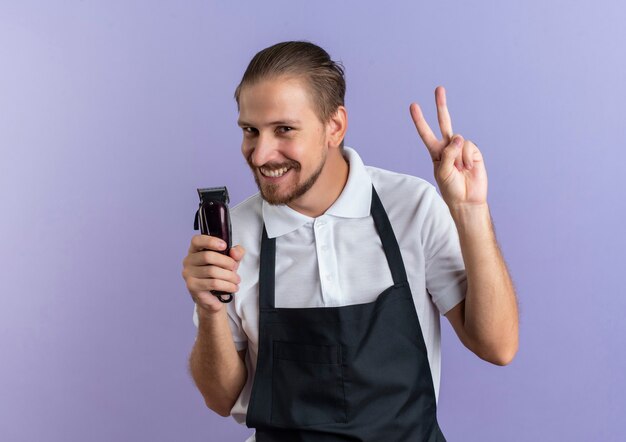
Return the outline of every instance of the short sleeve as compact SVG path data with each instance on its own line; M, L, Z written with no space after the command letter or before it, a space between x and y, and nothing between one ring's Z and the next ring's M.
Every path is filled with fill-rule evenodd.
M424 196L429 199L428 209L422 225L422 242L424 246L424 252L426 263L425 269L426 287L434 303L443 316L465 298L467 286L466 272L461 250L459 236L454 221L447 205L432 184Z
M232 334L234 343L237 350L238 351L242 350L247 348L247 337L244 332L241 324L241 320L234 310L234 303L232 302L227 305L227 313L229 326ZM199 325L199 320L197 310L197 305L194 303L193 322L197 329Z

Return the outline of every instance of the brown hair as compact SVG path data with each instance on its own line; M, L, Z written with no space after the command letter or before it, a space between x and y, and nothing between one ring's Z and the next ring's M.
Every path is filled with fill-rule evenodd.
M305 79L319 119L324 123L328 122L335 113L340 105L344 105L346 86L343 65L339 62L333 61L325 50L315 44L304 41L289 41L276 44L262 50L255 55L249 64L240 83L237 87L234 96L238 106L241 91L244 86L269 78L275 78L283 75L301 77Z

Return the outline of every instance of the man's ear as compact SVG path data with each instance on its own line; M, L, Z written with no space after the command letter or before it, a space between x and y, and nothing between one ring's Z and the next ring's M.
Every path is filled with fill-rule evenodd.
M347 129L348 122L347 117L347 109L343 106L339 106L334 114L331 118L326 124L327 136L331 147L339 147L341 143L345 136Z

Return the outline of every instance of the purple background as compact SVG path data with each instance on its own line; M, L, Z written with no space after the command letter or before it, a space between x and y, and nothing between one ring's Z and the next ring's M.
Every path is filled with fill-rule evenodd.
M253 53L280 40L308 39L321 45L347 66L349 127L346 144L357 149L367 164L420 176L434 182L429 157L409 117L408 104L417 100L437 133L434 90L438 84L446 86L454 131L476 142L484 155L489 177L489 201L499 241L518 291L521 314L521 347L513 364L503 368L482 361L463 347L447 321L443 321L443 369L438 418L449 441L624 441L626 296L623 286L625 197L617 182L625 166L625 8L620 1L523 1L509 2L305 2L5 1L0 3L0 293L0 439L4 441L172 441L243 440L251 431L206 409L187 371L187 359L195 337L191 302L180 273L191 235L198 187L227 185L235 204L257 190L239 150L240 137L232 93Z

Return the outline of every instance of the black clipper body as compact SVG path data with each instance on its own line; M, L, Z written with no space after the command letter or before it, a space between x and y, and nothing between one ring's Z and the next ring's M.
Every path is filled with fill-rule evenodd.
M196 214L194 222L194 229L199 231L203 234L217 237L223 240L227 244L227 248L219 253L229 255L230 248L232 247L231 236L231 225L228 207L229 199L228 192L226 187L214 187L210 188L197 188L200 199L199 208ZM232 301L233 295L229 293L215 290L210 292L217 297L221 302L227 303Z

